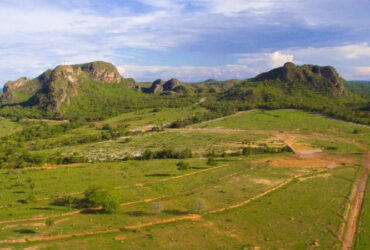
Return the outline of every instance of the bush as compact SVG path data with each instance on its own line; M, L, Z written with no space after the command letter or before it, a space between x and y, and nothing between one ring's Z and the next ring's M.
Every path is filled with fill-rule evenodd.
M116 211L119 207L119 203L118 200L108 188L100 186L95 185L90 187L84 192L84 196L83 203L86 208L93 208L102 207L103 211L107 213L112 213Z
M190 164L188 163L183 161L179 161L177 164L178 170L180 171L184 171L189 169L190 168Z
M209 156L207 160L207 165L212 166L216 166L217 164L217 162L213 156Z

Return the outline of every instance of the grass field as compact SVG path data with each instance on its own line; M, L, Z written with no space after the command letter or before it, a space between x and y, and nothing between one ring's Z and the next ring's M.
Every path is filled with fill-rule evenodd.
M358 227L358 235L356 243L356 249L360 249L362 250L369 249L370 247L370 236L369 238L370 230L370 184L368 179L367 187L365 195L365 198L363 203L360 217Z
M38 167L14 169L0 169L0 248L69 249L123 249L314 249L341 249L354 187L363 169L364 144L368 145L370 131L368 127L326 118L320 115L291 110L262 111L254 110L235 115L178 129L168 129L158 132L135 133L112 140L66 146L57 146L41 151L50 154L58 152L65 154L76 152L89 158L91 162L66 165L46 165ZM124 126L126 130L140 130L151 125L162 125L205 110L198 107L180 109L145 110L123 114L105 121L90 123L54 137L27 143L55 144L81 136L100 133L103 125ZM73 204L67 205L58 202L58 197L83 198L85 189L95 184L109 186L120 204L119 210L112 214L105 213L100 210L87 211ZM189 149L195 154L194 158L183 160L191 167L182 171L177 168L178 159L136 160L123 161L119 160L127 155L140 155L146 148L155 151L168 148L177 151ZM253 154L248 156L228 156L216 158L217 165L207 165L206 154L241 151L246 146L256 147L265 145L276 147L289 146L294 149L294 153ZM368 209L370 199L367 191L359 222L356 249L368 249L369 218ZM0 123L7 130L1 136L20 130L22 125L3 119ZM154 209L159 206L159 212Z
M16 132L20 130L21 130L22 127L19 124L8 119L0 118L0 137L7 136Z
M25 178L34 178L37 187L36 192L39 198L52 196L58 193L62 185L66 187L65 192L74 192L83 191L84 187L97 181L107 181L121 188L116 190L123 204L118 213L112 215L102 214L76 214L68 216L54 216L55 224L51 227L45 226L46 216L56 215L75 210L49 204L51 200L44 200L28 204L17 204L16 199L23 196L5 195L1 199L12 205L1 209L2 215L0 240L42 236L46 239L51 236L97 232L130 226L136 226L189 216L194 213L193 203L197 200L203 200L206 205L199 218L193 221L189 220L161 224L151 227L145 227L135 230L119 231L106 235L99 233L91 236L71 237L64 240L17 244L18 248L32 245L51 246L62 249L70 248L76 244L85 249L96 249L100 247L137 248L148 247L152 249L167 248L171 249L186 248L237 248L257 246L268 248L276 246L284 248L300 248L318 244L323 248L334 248L340 245L339 240L347 198L358 169L351 167L339 168L322 172L310 169L271 168L267 166L251 164L244 159L227 159L212 169L206 169L204 161L193 160L190 165L198 167L186 173L178 173L173 160L166 160L136 163L132 162L106 165L63 168L51 170L25 171L19 174L20 183ZM164 208L161 214L155 214L150 210L151 201L124 206L124 203L160 197ZM31 222L9 222L10 219L41 218ZM239 206L237 204L262 194L261 197ZM267 191L281 185L281 187L270 193L262 195ZM2 182L8 185L7 178L2 178ZM221 210L236 204L235 208ZM324 189L326 196L320 195ZM19 189L13 188L9 193ZM123 183L127 188L121 187Z
M369 146L370 144L370 129L368 126L351 123L325 117L321 115L295 110L280 110L268 111L252 110L238 115L215 121L196 125L193 127L200 127L204 128L209 127L222 127L235 129L258 130L285 131L289 131L307 134L317 133L342 137L355 140Z

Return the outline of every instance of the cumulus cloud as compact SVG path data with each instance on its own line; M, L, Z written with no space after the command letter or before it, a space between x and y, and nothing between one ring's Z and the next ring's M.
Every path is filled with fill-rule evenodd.
M235 64L231 65L219 66L214 67L206 66L151 66L129 65L122 65L117 68L124 77L132 77L136 79L140 79L144 81L152 81L159 78L164 79L177 78L185 82L192 82L203 81L211 78L219 80L234 79L245 79L249 77L258 73L255 69L246 65Z
M284 54L280 51L276 51L270 55L270 67L274 68L279 67L286 63L287 62L292 62L294 58L294 55L292 54Z
M368 8L367 0L358 0L355 5L347 0L337 0L335 6L328 0L314 0L310 1L292 0L265 0L257 1L235 0L155 0L105 1L91 0L71 1L31 0L27 1L13 0L0 1L0 55L0 85L7 80L16 78L22 75L33 77L49 67L65 62L78 63L97 60L110 61L118 65L131 65L130 74L141 80L150 78L146 75L154 75L148 67L156 68L161 64L158 74L173 73L191 81L205 79L212 77L222 79L237 77L241 78L250 77L257 73L293 60L298 63L332 64L337 67L349 77L355 77L355 67L366 67L370 52L368 44L370 38ZM215 63L216 58L225 57L224 61ZM178 71L183 69L186 73L182 74ZM138 69L143 69L145 73L140 73ZM307 8L316 10L307 12Z

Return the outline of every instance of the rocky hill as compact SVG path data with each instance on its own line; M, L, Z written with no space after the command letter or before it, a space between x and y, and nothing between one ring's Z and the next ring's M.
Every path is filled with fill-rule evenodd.
M261 74L250 80L253 81L264 81L268 80L285 82L289 83L293 87L298 87L298 85L304 85L308 88L319 90L323 91L324 93L331 94L337 96L344 94L344 82L337 72L334 68L330 66L326 66L322 67L315 65L306 65L298 66L290 62L288 62L283 66Z
M356 121L360 117L369 120L368 113L369 107L368 102L350 91L344 85L344 81L332 66L321 67L314 65L305 65L299 66L292 63L287 63L283 66L261 74L249 80L232 80L220 82L212 79L203 82L191 84L185 84L174 78L167 81L159 79L152 83L138 84L132 79L126 79L122 78L114 65L106 62L94 62L84 64L57 66L54 70L49 70L34 79L21 78L16 81L10 81L5 85L0 104L0 115L15 116L13 115L24 116L24 110L28 109L28 116L35 116L70 119L100 119L114 115L124 111L146 107L167 107L184 106L184 103L198 103L199 99L208 100L200 104L212 110L217 110L261 108L294 108L324 112L339 117Z
M186 94L186 88L178 79L172 78L171 80L165 81L161 79L159 79L155 80L149 88L143 90L144 92L165 95L172 95L177 93L180 94Z

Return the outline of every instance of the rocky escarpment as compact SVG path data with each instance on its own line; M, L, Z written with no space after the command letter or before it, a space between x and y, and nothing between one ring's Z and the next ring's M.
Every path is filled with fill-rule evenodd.
M15 90L20 89L18 90L24 89L24 85L29 81L29 79L25 77L22 77L15 81L8 81L4 86L3 90L3 94L1 97L1 101L4 102L11 102L15 101L16 97L16 95Z
M159 93L165 95L171 94L174 93L178 93L182 92L182 88L183 90L181 83L178 79L173 78L165 82L164 80L160 79L155 80L152 84L150 88L147 89L147 92L150 93Z
M91 81L112 84L117 84L121 82L121 76L115 66L106 62L94 62L90 63L73 65L62 65L58 66L53 70L48 70L37 78L42 84L42 88L37 95L33 98L33 104L39 104L57 109L57 111L62 104L69 104L71 97L78 96L78 85L83 83L85 81Z
M307 87L312 88L326 92L337 96L344 94L345 87L344 86L344 81L333 67L329 66L325 66L323 67L315 65L306 65L298 66L290 62L288 62L283 66L261 74L250 80L253 81L278 80L285 82L287 82L293 86L299 84L304 85Z

